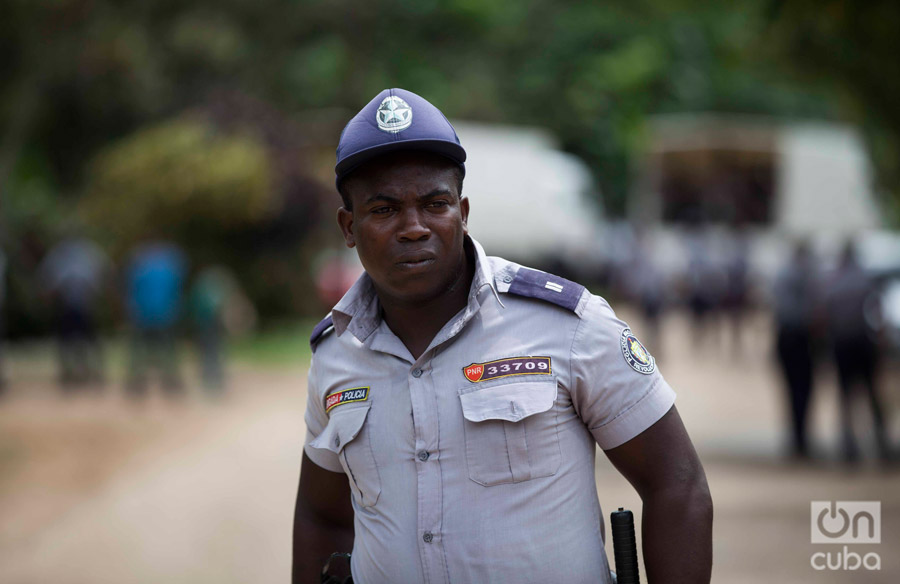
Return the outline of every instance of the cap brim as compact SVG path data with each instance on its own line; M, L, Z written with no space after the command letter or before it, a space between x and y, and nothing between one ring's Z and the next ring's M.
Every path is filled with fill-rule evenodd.
M424 139L420 140L409 140L385 143L365 149L345 158L335 167L337 185L348 175L366 162L380 155L392 152L407 150L419 152L430 152L444 156L464 168L464 163L466 159L466 153L462 146L456 143L443 140L433 140Z

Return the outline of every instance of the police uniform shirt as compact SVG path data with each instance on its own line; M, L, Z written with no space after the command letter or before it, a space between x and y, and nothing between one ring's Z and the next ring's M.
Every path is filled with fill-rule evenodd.
M640 434L672 408L675 395L624 322L618 320L606 301L575 283L484 254L480 245L467 237L477 260L467 305L440 330L426 351L417 360L380 317L380 307L371 281L365 273L332 311L333 327L316 331L308 389L306 455L319 467L346 474L351 486L355 536L351 567L356 584L384 583L603 582L610 576L604 547L603 522L594 480L595 442L603 449L613 448Z

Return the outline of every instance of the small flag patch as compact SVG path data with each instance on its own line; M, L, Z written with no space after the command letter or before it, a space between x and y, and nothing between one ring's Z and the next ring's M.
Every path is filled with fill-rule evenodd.
M334 407L348 403L366 401L368 397L369 387L360 387L341 390L330 394L325 399L325 408L327 414Z

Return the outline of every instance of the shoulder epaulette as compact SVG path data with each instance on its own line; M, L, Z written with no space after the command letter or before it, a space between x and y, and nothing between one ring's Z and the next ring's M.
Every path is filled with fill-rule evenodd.
M332 315L329 314L313 328L310 338L310 344L311 348L314 352L318 342L333 325Z
M577 306L585 287L569 280L544 272L524 267L519 269L507 293L543 300L563 307L574 312Z

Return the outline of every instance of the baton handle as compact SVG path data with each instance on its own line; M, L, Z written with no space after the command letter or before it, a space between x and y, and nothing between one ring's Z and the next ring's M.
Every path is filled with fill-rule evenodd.
M613 539L613 546L617 580L617 584L639 584L640 580L633 513L620 507L617 511L611 513L610 522Z

